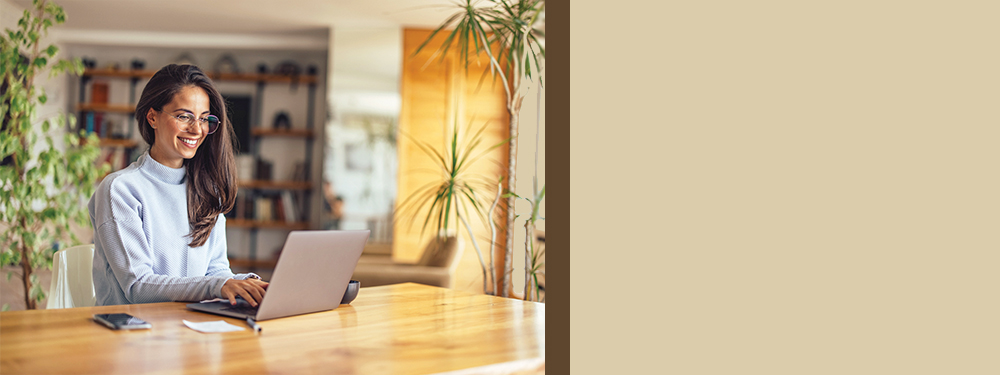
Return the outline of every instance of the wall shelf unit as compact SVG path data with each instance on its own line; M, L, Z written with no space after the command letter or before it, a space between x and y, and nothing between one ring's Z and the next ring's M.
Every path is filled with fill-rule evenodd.
M302 170L295 173L292 180L273 179L270 175L262 177L260 170L255 170L253 179L240 181L240 193L248 202L242 204L253 206L254 217L238 217L239 208L235 209L237 215L227 219L228 227L245 229L249 231L249 255L245 258L230 256L231 266L247 268L252 271L274 269L274 260L258 259L258 237L261 231L285 231L310 229L310 201L313 185L311 177L313 146L315 140L314 121L317 81L317 76L291 76L260 74L218 74L219 79L256 83L256 100L253 104L250 126L250 153L253 157L255 164L261 159L261 145L266 139L277 138L286 138L293 142L302 142L303 148ZM307 85L308 91L307 109L305 127L274 128L261 125L263 121L261 102L265 100L265 86L272 84L290 85L291 88L301 83ZM266 210L274 213L271 218L261 217L261 202L268 206ZM244 214L251 209L244 208Z

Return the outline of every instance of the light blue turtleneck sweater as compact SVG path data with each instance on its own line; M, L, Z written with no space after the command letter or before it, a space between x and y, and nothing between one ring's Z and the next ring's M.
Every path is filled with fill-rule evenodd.
M88 205L92 225L95 230L95 246L93 273L97 306L174 301L194 301L221 297L221 288L228 279L244 279L251 274L234 275L229 268L224 216L220 215L205 245L197 248L190 247L186 181L185 168L175 169L162 165L151 158L147 152L128 167L108 175L99 185Z

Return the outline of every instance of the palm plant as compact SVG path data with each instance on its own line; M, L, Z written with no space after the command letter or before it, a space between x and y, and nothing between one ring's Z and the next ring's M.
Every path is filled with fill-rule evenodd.
M509 132L510 136L507 184L507 191L515 192L518 126L521 103L528 88L525 84L537 76L539 85L543 84L539 75L545 55L544 42L544 31L537 27L544 16L545 0L466 0L454 3L461 10L445 20L416 51L415 56L442 30L452 29L439 51L443 60L452 46L456 48L466 69L470 62L477 61L483 52L489 57L489 63L483 74L483 78L488 74L502 83L506 97L506 107L509 117ZM502 295L507 296L510 289L511 258L514 238L515 196L507 196L507 214L505 222L506 244L504 251L504 265Z
M466 141L461 141L457 119L453 126L450 142L446 150L442 151L401 131L404 136L414 142L420 150L434 160L439 170L432 171L441 177L419 188L399 205L397 219L409 216L408 220L411 226L416 221L417 217L425 212L421 236L433 222L437 240L454 225L457 230L458 224L452 217L457 217L466 230L479 259L483 272L483 289L485 294L494 294L488 287L495 285L492 272L488 272L487 263L469 224L470 210L483 221L492 221L492 207L486 212L488 197L485 192L491 189L492 183L479 174L469 172L474 165L491 151L499 147L509 140L505 140L478 151L484 140L484 132L490 123L485 123ZM463 133L468 135L472 126L471 120ZM489 270L493 268L493 257L490 253Z

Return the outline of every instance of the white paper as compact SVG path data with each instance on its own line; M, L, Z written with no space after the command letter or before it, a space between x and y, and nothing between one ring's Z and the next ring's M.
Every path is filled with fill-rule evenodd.
M245 327L237 326L228 323L222 320L205 322L191 322L186 320L182 320L185 325L190 328L197 331L207 333L239 331L246 329Z

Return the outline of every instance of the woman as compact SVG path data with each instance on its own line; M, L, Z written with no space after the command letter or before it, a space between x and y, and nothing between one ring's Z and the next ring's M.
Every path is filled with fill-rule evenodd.
M238 295L255 307L264 295L268 284L252 273L234 275L228 265L224 213L232 209L237 191L236 173L232 142L233 136L224 101L210 79L196 66L171 64L158 71L144 88L136 108L135 116L143 138L151 147L131 165L104 178L89 202L90 219L96 234L93 276L98 305L108 305L179 301L192 301L223 297L235 304Z

